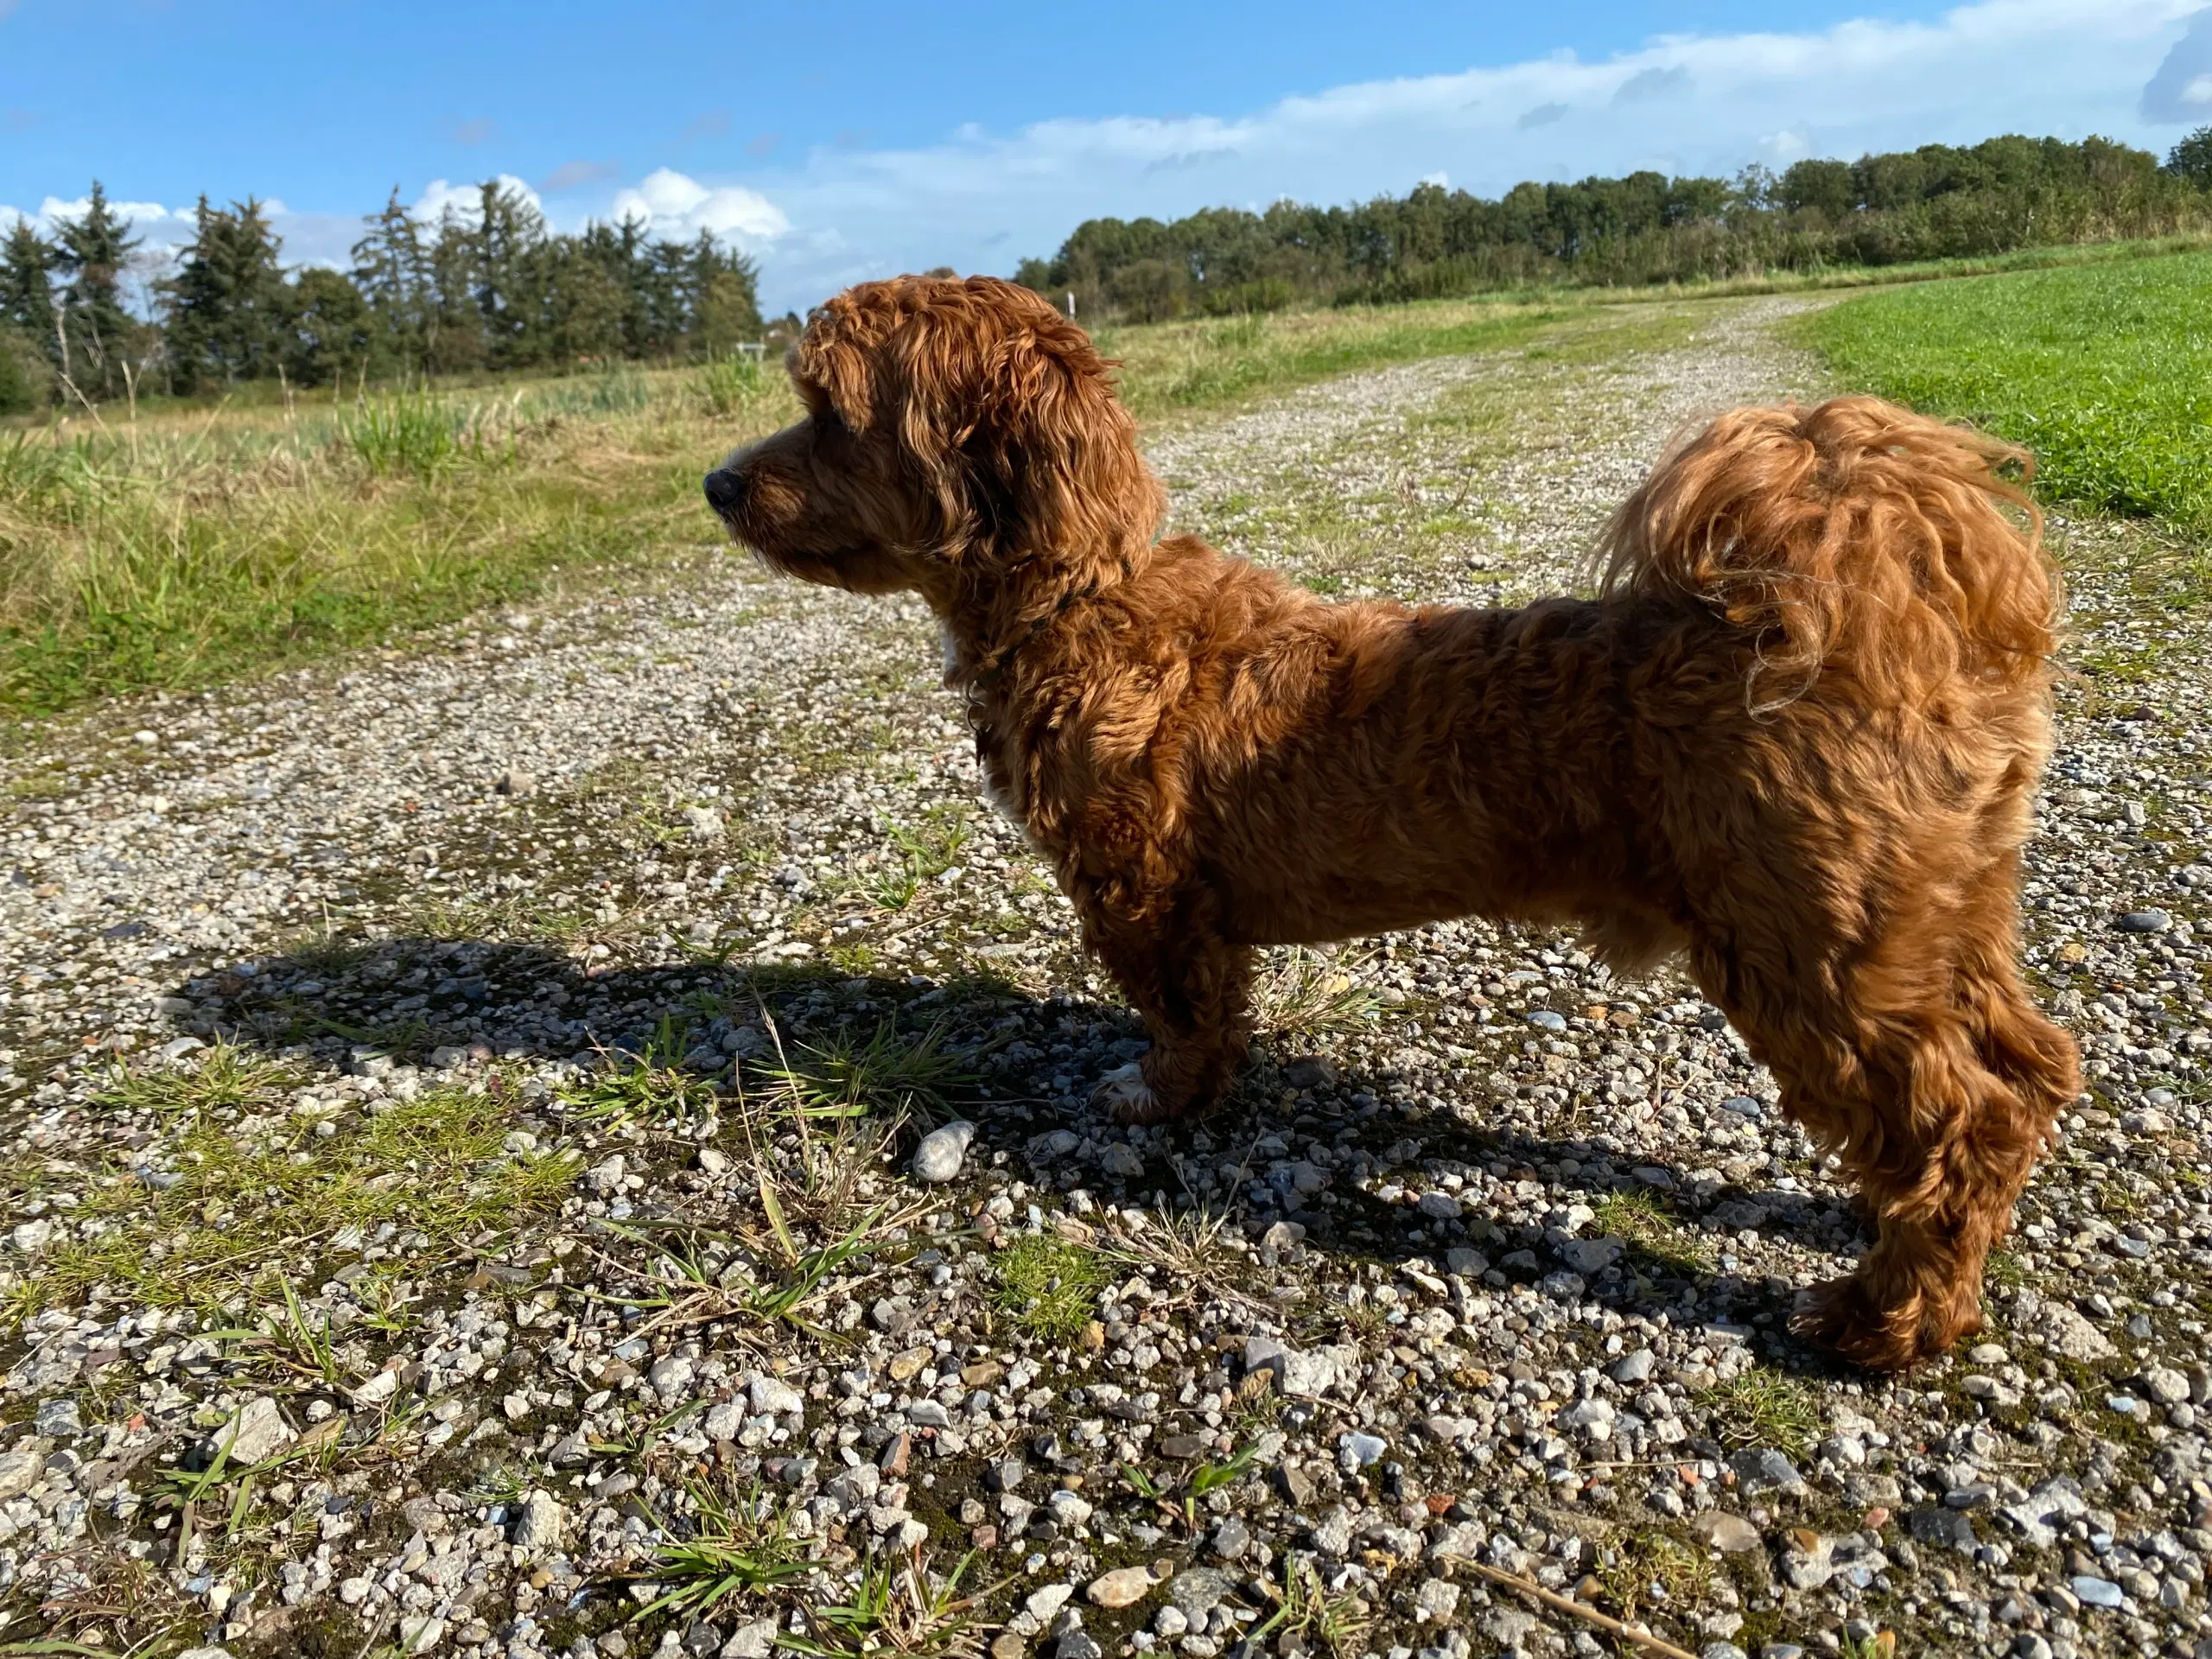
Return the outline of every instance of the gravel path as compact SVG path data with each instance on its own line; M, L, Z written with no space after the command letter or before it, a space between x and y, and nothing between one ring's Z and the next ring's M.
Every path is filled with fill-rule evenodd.
M1842 1271L1864 1240L1732 1032L1678 978L1616 982L1563 938L1463 924L1272 963L1256 1058L1233 1106L1200 1127L1116 1130L1084 1104L1097 1076L1138 1050L1138 1027L1074 950L1065 904L976 791L973 759L918 609L772 584L734 558L547 617L497 616L396 656L22 729L7 760L0 903L0 1644L51 1634L121 1653L764 1656L781 1638L841 1651L1376 1655L1605 1652L1611 1639L1558 1598L1713 1658L1846 1651L2207 1654L2208 1174L2203 625L2168 602L2192 555L2130 525L2059 524L2079 616L2063 734L2029 881L2033 974L2084 1046L2094 1085L2024 1204L1978 1345L1897 1385L1840 1374L1784 1334L1794 1289ZM1597 525L1684 418L1820 382L1770 331L1789 302L1657 310L1634 349L1597 349L1573 322L1531 349L1351 376L1155 440L1179 520L1325 588L1510 602L1569 582Z

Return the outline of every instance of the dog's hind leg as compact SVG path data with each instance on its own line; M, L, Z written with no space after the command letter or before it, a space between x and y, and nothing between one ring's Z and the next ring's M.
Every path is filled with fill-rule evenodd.
M1252 954L1247 947L1233 945L1200 921L1205 906L1196 902L1164 929L1123 925L1105 918L1086 918L1085 939L1144 1020L1153 1046L1141 1060L1108 1075L1096 1097L1120 1122L1159 1122L1205 1108L1226 1093L1247 1052L1251 1027L1249 1000Z
M2079 1088L2072 1042L2029 1004L2013 962L2013 881L2002 867L1991 870L1948 915L1918 917L1828 969L1753 975L1741 950L1700 940L1699 973L1781 1084L1784 1110L1842 1159L1874 1217L1878 1236L1853 1274L1815 1291L1794 1322L1800 1333L1872 1370L1897 1370L1942 1352L1980 1326L1980 1294L1987 1253L2003 1235L2056 1116Z

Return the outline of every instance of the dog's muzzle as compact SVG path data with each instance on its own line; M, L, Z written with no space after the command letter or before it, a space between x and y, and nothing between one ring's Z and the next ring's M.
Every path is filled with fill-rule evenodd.
M706 500L714 511L726 518L731 515L745 494L743 480L734 468L722 467L706 474L702 482Z

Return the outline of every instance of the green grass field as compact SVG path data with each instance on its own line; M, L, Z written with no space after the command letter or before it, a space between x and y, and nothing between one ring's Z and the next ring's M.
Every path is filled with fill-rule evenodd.
M1934 283L1866 296L1808 315L1802 325L1805 338L1824 353L1843 385L1879 392L1931 412L1967 417L2037 452L2040 493L2123 514L2158 517L2195 534L2212 533L2212 253L2198 252Z

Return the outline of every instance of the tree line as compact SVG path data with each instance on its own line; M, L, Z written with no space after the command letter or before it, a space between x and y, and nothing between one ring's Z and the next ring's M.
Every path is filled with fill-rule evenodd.
M1096 219L1082 223L1052 257L1022 260L1015 279L1058 302L1072 293L1078 316L1142 321L1273 309L1295 302L1376 303L1548 283L1641 285L1999 253L2023 247L2153 236L2212 226L2212 126L2177 144L2163 165L2153 154L2094 137L2078 143L2006 135L1966 148L1936 144L1857 160L1802 159L1778 174L1755 165L1732 178L1669 177L1652 171L1566 183L1523 182L1494 200L1432 183L1348 207L1319 207L1282 200L1263 213L1211 207L1176 220Z
M136 256L143 242L95 181L83 211L55 220L48 235L20 217L0 241L0 412L49 402L116 399L153 391L188 395L254 380L282 378L295 385L714 354L760 337L754 263L703 232L690 242L652 238L636 220L556 234L525 196L495 181L482 184L472 212L449 205L429 223L402 207L396 189L383 211L367 217L347 271L308 265L288 270L264 203L251 198L219 207L200 199L193 235L160 274L145 278Z

